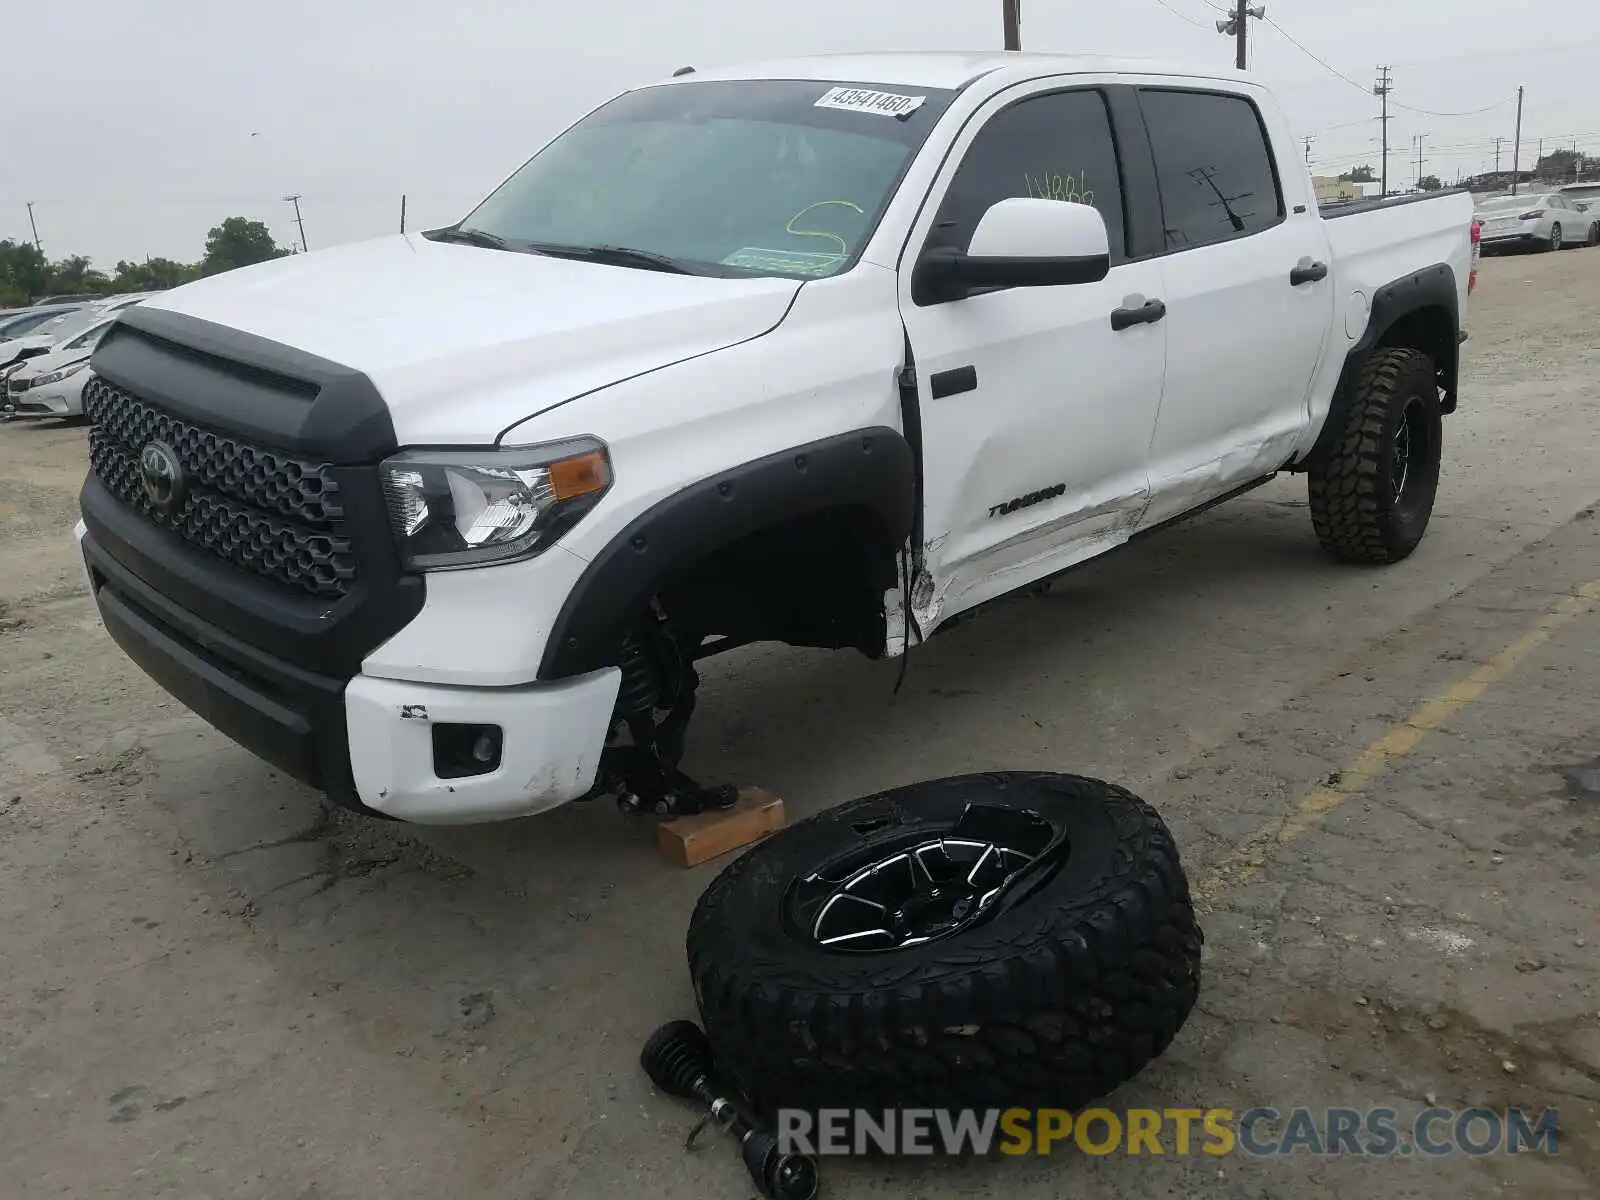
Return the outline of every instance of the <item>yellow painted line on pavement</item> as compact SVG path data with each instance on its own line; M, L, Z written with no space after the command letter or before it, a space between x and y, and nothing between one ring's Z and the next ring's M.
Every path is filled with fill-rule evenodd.
M1426 701L1369 746L1341 772L1338 784L1319 788L1304 796L1282 817L1257 830L1213 867L1194 888L1195 897L1203 903L1214 899L1225 890L1250 881L1263 869L1274 850L1300 837L1354 796L1361 794L1395 762L1412 752L1427 735L1439 729L1451 718L1481 698L1487 690L1510 674L1520 661L1575 618L1591 610L1600 599L1599 578L1556 600L1528 630L1469 672Z

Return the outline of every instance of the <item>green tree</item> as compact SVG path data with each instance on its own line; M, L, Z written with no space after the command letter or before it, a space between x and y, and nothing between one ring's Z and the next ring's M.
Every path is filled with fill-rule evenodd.
M47 278L42 290L44 295L57 295L102 292L109 288L110 280L104 273L93 269L90 258L82 255L72 255L49 265Z
M44 257L33 244L6 239L0 241L0 303L7 305L21 305L44 293L50 278L50 268Z
M1539 158L1535 167L1535 176L1540 179L1563 180L1575 180L1580 173L1583 156L1575 150L1567 149L1559 149Z
M1353 182L1373 182L1378 179L1374 168L1369 165L1361 165L1341 174L1336 178L1340 181Z
M198 275L209 275L285 256L290 251L277 246L266 225L261 221L240 217L229 217L209 231L206 241L204 255L198 266Z
M1439 178L1433 175L1424 175L1417 182L1417 189L1423 191L1437 191L1442 189L1443 185Z
M115 292L135 292L164 290L175 287L196 277L196 267L156 256L143 262L119 261L111 281L111 290Z

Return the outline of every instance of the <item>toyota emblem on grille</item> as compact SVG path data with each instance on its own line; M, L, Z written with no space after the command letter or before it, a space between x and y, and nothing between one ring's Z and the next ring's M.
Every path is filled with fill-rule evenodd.
M144 446L139 455L139 476L144 493L155 508L164 514L169 514L181 504L186 482L182 466L176 452L162 441L151 441Z

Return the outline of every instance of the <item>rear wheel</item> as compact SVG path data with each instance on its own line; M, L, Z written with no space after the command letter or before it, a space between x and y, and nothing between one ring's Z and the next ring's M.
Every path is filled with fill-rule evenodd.
M1555 223L1552 227L1549 244L1549 249L1553 252L1560 251L1563 247L1563 233L1560 223Z
M1442 423L1435 368L1429 356L1413 348L1376 351L1358 375L1339 441L1327 459L1308 473L1309 499L1315 530L1324 550L1339 560L1356 563L1385 564L1405 559L1422 539L1431 516L1440 471Z

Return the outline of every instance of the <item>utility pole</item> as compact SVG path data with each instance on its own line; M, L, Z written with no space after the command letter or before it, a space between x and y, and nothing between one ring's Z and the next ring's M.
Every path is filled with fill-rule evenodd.
M1305 146L1305 154L1307 165L1309 166L1311 159L1312 138L1308 135L1304 138Z
M294 204L295 218L299 229L302 252L308 252L308 246L306 242L303 223L299 203L301 197L300 193L282 197L285 201Z
M36 249L42 256L42 245L40 241L34 216L34 202L28 201L26 204Z
M1387 197L1388 138L1390 117L1388 110L1388 97L1392 89L1391 67L1387 66L1379 66L1379 78L1373 89L1373 94L1381 98L1382 162L1380 180L1381 194Z
M1001 0L1003 12L1003 24L1004 48L1008 51L1020 51L1020 0Z
M1511 195L1517 194L1520 162L1520 138L1522 122L1523 101L1524 87L1519 85L1517 96L1517 107L1512 172Z
M1504 140L1502 136L1494 138L1495 150L1495 163L1494 170L1496 177L1500 173L1501 163L1502 145Z
M405 194L402 194L402 198L400 210L400 232L403 236L406 226L406 203L407 199Z
M1414 135L1413 140L1416 150L1417 157L1416 172L1416 185L1419 192L1423 168L1423 141L1429 134L1425 133Z
M1266 11L1265 5L1251 6L1244 0L1236 0L1235 11L1224 20L1215 22L1218 32L1235 38L1235 64L1237 69L1245 71L1247 64L1247 18L1265 19Z

